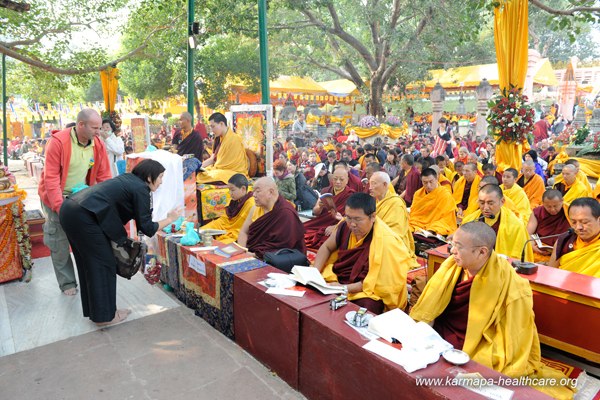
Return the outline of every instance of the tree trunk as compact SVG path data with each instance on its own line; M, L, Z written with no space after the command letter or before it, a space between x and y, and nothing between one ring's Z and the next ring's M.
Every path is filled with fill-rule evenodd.
M371 115L376 117L380 117L384 115L382 92L383 94L383 86L382 82L378 79L372 79L370 87L370 97L369 106L367 112Z

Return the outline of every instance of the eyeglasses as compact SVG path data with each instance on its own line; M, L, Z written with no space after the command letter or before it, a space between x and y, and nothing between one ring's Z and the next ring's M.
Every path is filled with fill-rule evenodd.
M458 251L461 251L465 249L471 248L473 249L477 248L486 247L482 245L472 246L464 246L455 242L450 241L449 243L448 241L449 251L454 248Z

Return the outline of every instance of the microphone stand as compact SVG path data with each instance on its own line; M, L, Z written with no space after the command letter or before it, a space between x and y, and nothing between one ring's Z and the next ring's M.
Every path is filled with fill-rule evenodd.
M566 233L571 233L575 231L570 227L567 231L559 234L550 235L527 240L522 249L520 262L519 260L513 260L511 264L516 270L516 272L525 275L530 275L536 273L539 267L534 263L524 261L525 255L525 250L528 243L531 242L548 238L552 238L560 236Z

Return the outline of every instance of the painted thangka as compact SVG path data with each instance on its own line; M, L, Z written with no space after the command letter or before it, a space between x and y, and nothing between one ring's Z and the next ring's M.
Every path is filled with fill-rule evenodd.
M260 156L264 156L266 123L266 112L237 112L232 112L233 124L233 130L237 133L242 136L244 146Z

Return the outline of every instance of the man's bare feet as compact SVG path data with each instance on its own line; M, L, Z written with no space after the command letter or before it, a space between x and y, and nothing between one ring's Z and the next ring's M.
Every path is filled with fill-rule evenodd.
M115 313L113 320L108 322L96 323L97 326L101 327L113 325L117 324L124 321L131 313L131 310L127 309L118 309Z
M77 288L73 287L74 288L65 289L62 293L68 296L73 296L77 294Z

